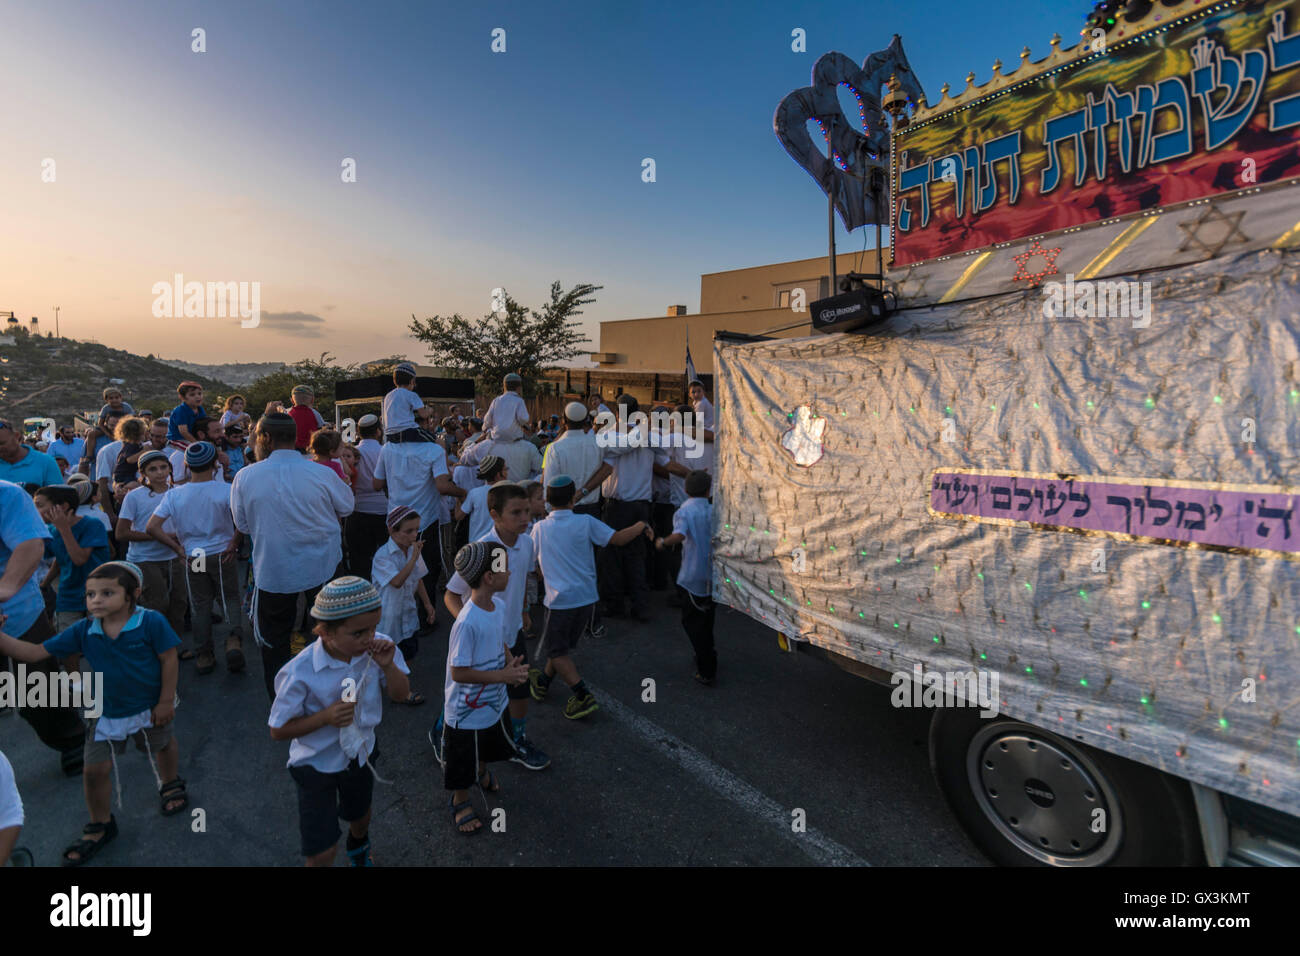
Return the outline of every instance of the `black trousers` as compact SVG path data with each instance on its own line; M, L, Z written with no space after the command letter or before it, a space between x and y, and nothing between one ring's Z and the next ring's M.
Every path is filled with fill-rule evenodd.
M646 540L646 544L650 558L650 587L655 590L663 590L674 585L677 569L673 565L680 565L680 552L675 548L655 549L653 542ZM656 537L666 537L671 534L675 509L671 502L655 502L652 506L652 528Z
M363 513L355 511L344 519L344 532L349 572L368 581L371 579L373 557L377 551L387 540L388 534L384 515Z
M694 650L697 669L702 677L711 680L716 676L717 660L713 632L716 606L711 598L692 595L679 585L677 589L682 602L682 623Z
M441 551L441 535L439 522L432 522L421 533L423 541L421 554L427 568L427 574L423 580L426 592L435 609L442 605L439 581L442 566ZM408 660L413 659L418 651L418 639L414 635L400 643L403 654Z
M270 698L275 700L274 680L279 671L292 657L291 642L293 631L298 629L309 642L313 641L310 610L323 584L302 592L284 593L268 591L258 588L255 595L257 631L265 644L261 648L265 684Z
M77 711L70 707L58 707L39 706L19 708L19 714L32 728L45 745L61 753L78 754L85 743L85 730ZM18 639L28 643L39 644L54 636L55 632L47 616L42 612L33 624L25 633L18 635ZM41 662L24 665L29 675L38 671L53 675L59 672L58 662L51 657ZM8 669L7 657L0 655L0 669Z
M647 555L644 538L638 538L623 546L610 546L603 549L603 557L606 571L602 597L615 607L628 598L634 614L645 614L649 609L649 592L647 578ZM618 531L651 518L650 501L626 501L608 498L605 502L604 522Z

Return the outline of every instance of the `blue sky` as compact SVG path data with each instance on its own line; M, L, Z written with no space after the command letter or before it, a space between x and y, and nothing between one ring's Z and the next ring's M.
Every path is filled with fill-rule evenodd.
M495 286L538 306L553 279L604 285L585 317L594 342L597 321L660 314L672 302L698 309L699 274L825 253L825 198L772 135L772 112L786 92L808 84L816 56L835 48L859 62L898 34L932 103L945 81L960 89L969 70L985 83L997 57L1012 70L1024 45L1042 58L1054 31L1072 44L1089 6L1080 2L788 3L597 3L75 2L10 4L0 19L0 50L10 92L0 103L7 148L0 153L0 200L10 227L1 241L0 308L49 322L58 303L64 334L191 361L287 360L328 349L351 360L419 350L404 333L410 314L485 313ZM265 322L251 331L218 319L159 320L150 313L151 285L178 272L201 281L259 281ZM806 30L808 53L791 52L791 30ZM357 161L357 183L340 182L343 158ZM863 235L840 230L841 249L863 247ZM491 53L491 30L506 30L506 53ZM206 53L191 52L193 28L206 30ZM656 160L656 183L640 180L644 157ZM39 179L45 158L57 161L57 182Z

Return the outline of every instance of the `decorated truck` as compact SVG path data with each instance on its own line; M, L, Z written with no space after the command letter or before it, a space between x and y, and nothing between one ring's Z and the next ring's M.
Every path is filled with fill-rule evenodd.
M767 339L719 333L714 347L717 423L713 589L716 599L772 627L785 647L815 653L887 687L897 705L934 707L929 750L935 779L966 832L999 864L1300 864L1300 481L1300 7L1296 0L1153 5L1099 51L1088 39L967 90L930 108L917 91L888 148L893 247L882 290L859 282L803 317L833 328L852 297L886 305L887 318L844 332ZM818 177L835 202L834 176L853 177L853 162L837 162ZM829 128L829 101L802 93L808 109ZM821 62L813 84L842 80ZM833 140L838 160L854 148Z

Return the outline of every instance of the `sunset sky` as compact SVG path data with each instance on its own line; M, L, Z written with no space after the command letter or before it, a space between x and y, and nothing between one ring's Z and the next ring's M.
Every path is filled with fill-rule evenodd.
M932 103L945 80L960 90L969 70L985 83L996 57L1013 69L1025 44L1041 59L1055 30L1072 44L1091 4L1073 0L814 3L356 3L9 0L0 16L0 53L6 89L0 100L0 210L0 308L52 328L57 304L63 335L197 362L286 361L328 350L348 362L423 351L404 333L412 313L483 315L497 285L528 305L540 306L552 280L605 286L584 317L595 350L598 321L659 315L673 302L699 310L699 274L825 254L826 201L809 176L788 157L772 133L772 112L786 92L808 84L816 56L833 48L860 62L898 33ZM260 282L262 325L244 330L237 320L153 317L154 286L178 273L188 280ZM841 251L863 248L864 236L840 231ZM792 53L790 34L804 28L809 52ZM341 162L356 159L357 183L341 182ZM206 30L206 53L191 52L191 30ZM644 157L655 159L657 182L641 182ZM506 29L506 53L489 49L496 27ZM41 181L45 159L54 159L55 182Z

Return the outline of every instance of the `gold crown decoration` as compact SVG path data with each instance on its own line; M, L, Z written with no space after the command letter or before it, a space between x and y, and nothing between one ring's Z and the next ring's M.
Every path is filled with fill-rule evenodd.
M1040 61L1030 62L1030 50L1027 46L1021 51L1019 65L1011 73L1003 73L1001 60L995 61L990 80L981 86L975 86L975 72L969 73L966 78L966 88L953 96L947 83L942 86L940 102L933 104L917 103L912 118L912 123L917 124L996 93L1025 84L1044 75L1087 60L1106 56L1115 49L1152 30L1164 31L1183 19L1201 17L1239 4L1245 0L1185 0L1175 6L1154 5L1141 19L1133 23L1118 23L1106 32L1106 48L1101 51L1094 50L1090 33L1087 27L1081 30L1079 42L1062 50L1060 34L1055 34L1051 40L1051 53Z

